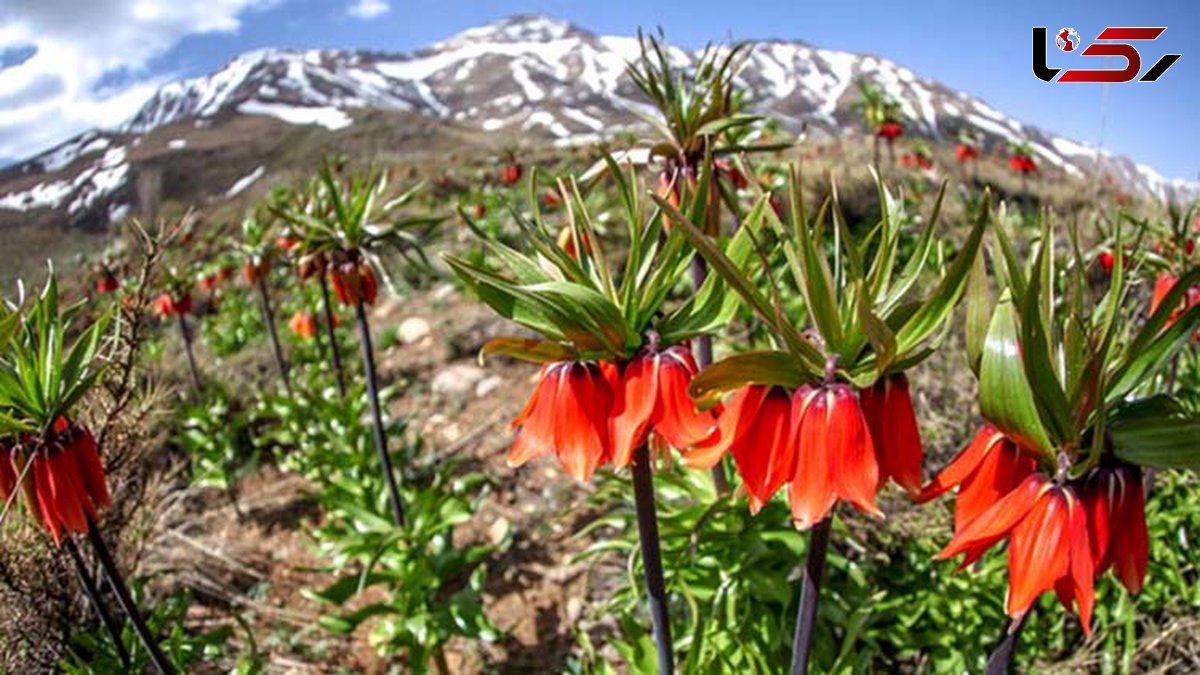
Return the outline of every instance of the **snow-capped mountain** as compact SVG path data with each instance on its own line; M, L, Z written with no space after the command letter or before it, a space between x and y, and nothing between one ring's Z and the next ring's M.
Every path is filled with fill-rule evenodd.
M626 63L641 53L636 38L596 35L570 23L538 15L519 15L464 32L412 54L327 50L260 50L241 55L213 74L163 86L117 134L88 133L20 165L26 174L37 169L52 173L87 155L95 156L80 174L35 184L5 195L0 183L0 209L28 209L45 206L76 211L98 204L97 194L118 190L129 173L121 145L168 125L186 123L198 126L218 125L238 116L267 116L294 125L314 125L335 132L354 125L356 116L367 110L396 110L512 134L540 134L564 144L591 140L638 123L637 109L644 106L625 72ZM983 137L986 149L1010 142L1028 142L1040 164L1080 176L1096 169L1096 151L1086 145L1027 126L970 95L947 88L889 60L874 56L817 48L798 41L758 41L739 76L756 108L797 129L802 125L817 133L840 134L856 127L857 80L870 79L901 104L910 132L937 139L954 137L962 128ZM1165 179L1147 166L1105 155L1104 170L1129 190L1160 197L1200 193L1200 185ZM681 65L695 62L699 54L675 49L670 56Z

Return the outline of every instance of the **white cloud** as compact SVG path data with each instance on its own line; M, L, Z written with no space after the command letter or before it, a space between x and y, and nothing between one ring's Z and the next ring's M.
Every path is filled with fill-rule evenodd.
M349 14L354 17L366 20L385 14L390 11L390 6L388 0L354 0L348 10Z
M0 6L0 51L32 46L37 50L24 63L0 70L0 157L26 157L93 126L110 127L124 123L168 76L150 76L145 69L149 61L165 53L186 35L236 31L240 26L240 17L246 10L271 6L277 0L207 0L203 2L179 2L172 0L6 0ZM102 86L116 75L122 86Z

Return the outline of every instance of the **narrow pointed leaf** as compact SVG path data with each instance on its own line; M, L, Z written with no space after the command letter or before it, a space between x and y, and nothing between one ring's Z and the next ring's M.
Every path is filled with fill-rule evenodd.
M805 372L791 353L775 350L742 353L730 356L702 370L691 382L688 392L697 400L710 401L724 393L750 384L767 385L776 385L792 389L815 377L814 373Z
M1183 417L1148 417L1119 423L1114 421L1111 427L1114 453L1121 459L1137 465L1161 468L1190 469L1195 470L1200 469L1200 416Z
M985 192L984 206L963 247L959 252L937 288L923 305L897 332L898 353L904 354L912 350L936 331L940 324L946 321L960 298L965 288L967 278L974 264L975 257L979 254L984 232L989 219L988 197Z
M580 356L579 352L570 346L560 342L528 338L500 337L486 342L481 351L481 356L497 354L521 360L537 363L577 360Z
M965 343L970 367L974 373L978 375L985 340L991 317L994 310L993 302L990 292L984 256L982 254L975 257L968 281L966 303Z
M980 409L984 417L1028 450L1036 452L1049 462L1054 460L1053 445L1041 420L1033 398L1034 393L1026 376L1018 334L1015 312L1007 292L996 307L985 343L980 367Z

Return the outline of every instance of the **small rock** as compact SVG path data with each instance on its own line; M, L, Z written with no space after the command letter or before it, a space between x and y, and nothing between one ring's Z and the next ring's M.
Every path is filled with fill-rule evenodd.
M444 283L435 288L431 294L431 299L435 301L439 301L447 299L455 294L455 288L453 284L448 283Z
M488 541L494 546L499 546L508 535L510 528L510 524L507 518L501 516L494 521L488 528L486 533Z
M572 597L568 599L566 606L567 621L572 623L576 621L582 616L583 610L583 603L581 599L577 597Z
M381 293L379 301L377 302L372 311L373 318L380 320L384 320L402 311L406 300L393 295Z
M504 382L503 378L497 375L491 375L481 380L476 384L475 391L476 397L483 398L500 388Z
M410 345L418 342L430 335L431 331L430 323L426 319L419 317L410 317L403 320L397 328L398 337L404 345Z
M460 427L457 422L453 422L441 428L441 435L446 441L452 443L458 441L463 435Z
M435 395L450 396L464 396L473 391L477 384L487 376L486 372L479 366L468 363L456 363L448 366L435 374L430 385L432 391Z

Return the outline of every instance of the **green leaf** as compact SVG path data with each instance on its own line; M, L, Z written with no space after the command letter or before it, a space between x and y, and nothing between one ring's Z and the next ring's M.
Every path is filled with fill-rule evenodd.
M805 371L791 353L777 350L750 352L729 356L701 371L691 382L688 392L699 401L709 404L722 394L752 384L781 386L792 390L813 377L812 373Z
M896 357L897 351L897 344L895 335L887 325L872 311L866 285L858 282L859 296L857 306L858 318L874 351L876 372L880 374L884 373Z
M1003 286L1012 288L1015 297L1023 297L1026 285L1025 274L1014 248L1006 232L1004 225L1006 209L1004 204L1001 204L998 221L999 225L993 229L996 239L1005 262L1004 266L996 266L997 276L1003 280Z
M1010 295L1006 292L1002 297L993 315L981 359L980 388L980 406L982 415L1025 448L1039 454L1052 464L1055 460L1054 449L1040 418L1034 399L1034 393L1026 376L1018 334L1015 313Z
M1183 417L1141 417L1136 419L1120 421L1114 420L1111 429L1114 451L1118 458L1137 465L1161 468L1200 469L1200 416Z
M12 312L0 320L0 350L6 347L20 326L21 316L19 312Z
M973 372L978 375L985 340L990 320L994 309L989 287L984 255L977 255L972 266L967 285L965 339L969 365Z
M808 223L796 221L793 230L798 248L796 259L800 273L797 281L812 319L830 351L841 353L843 334L833 276L827 260L817 246L817 232L824 219L820 215L810 228ZM787 231L772 210L768 215L782 231ZM827 214L829 208L823 208L820 213Z
M652 194L652 198L671 218L678 228L709 263L712 269L726 281L793 352L807 370L819 372L824 368L824 360L820 352L788 322L781 320L781 313L764 299L755 286L709 237L702 232L665 199ZM761 218L767 207L766 196L759 199L747 222L758 222L753 219Z
M1060 442L1078 440L1075 428L1071 423L1070 408L1061 382L1056 375L1057 362L1050 344L1048 333L1051 327L1047 323L1047 314L1042 310L1049 304L1046 300L1053 292L1047 285L1049 279L1053 244L1044 236L1033 266L1035 271L1031 278L1026 293L1019 304L1023 359L1027 377L1037 395L1034 399L1043 421L1049 428L1051 435Z
M1113 384L1107 390L1105 400L1112 401L1121 398L1145 381L1157 369L1164 366L1170 358L1187 344L1200 323L1200 304L1183 313L1170 326L1144 345L1139 341L1135 341L1128 351L1129 360L1121 364L1110 380Z
M657 325L664 344L674 344L694 336L712 332L726 325L733 317L741 301L739 294L733 292L720 274L709 274L698 292ZM736 268L745 269L754 251L753 229L761 222L761 218L745 221L725 247L725 254Z
M537 363L543 363L559 361L574 361L580 358L579 352L570 346L559 342L527 338L505 337L499 337L488 341L481 350L481 356L497 354L521 360Z
M984 201L980 214L965 243L937 288L925 302L897 332L898 352L903 355L911 351L936 332L939 326L948 319L964 290L967 278L979 253L985 229L990 217L989 194L985 192Z
M609 298L594 289L570 282L552 281L523 287L530 294L552 298L556 307L569 316L579 319L580 325L585 326L591 334L601 339L610 350L617 354L623 354L629 348L635 348L640 345L640 336L630 335L620 311Z
M1162 364L1164 358L1183 343L1179 340L1200 322L1200 305L1185 312L1168 328L1164 329L1171 316L1181 304L1187 289L1200 282L1200 266L1180 276L1154 313L1148 318L1140 331L1125 350L1126 357L1116 368L1109 378L1112 385L1106 393L1106 400L1114 400L1123 396L1140 383L1146 375Z
M520 293L512 283L492 273L476 268L466 261L446 254L443 258L455 273L476 296L503 317L525 326L549 338L566 341L568 335L558 327L562 320L553 320L548 317L541 304Z

